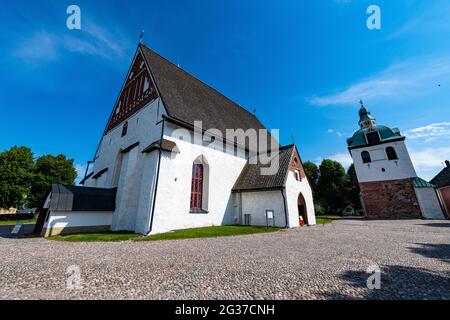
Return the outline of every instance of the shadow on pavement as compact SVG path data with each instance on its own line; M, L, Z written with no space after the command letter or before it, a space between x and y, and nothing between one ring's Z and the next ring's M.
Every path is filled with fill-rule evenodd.
M434 227L449 228L450 228L450 223L426 223L428 224L424 224L424 226Z
M33 233L34 228L35 224L23 224L19 226L21 227L16 229L16 225L12 225L0 226L0 238L18 239L21 238L29 238L38 237L38 235L34 234Z
M381 268L381 288L371 290L367 288L367 280L372 274L360 271L349 271L340 275L340 278L352 287L361 293L361 297L359 298L339 292L320 295L326 299L362 299L375 300L394 299L401 300L432 299L445 300L450 299L450 292L448 289L450 286L450 272L444 275L429 272L428 270L420 268L399 266L389 266Z
M424 256L424 257L438 259L445 262L450 263L450 244L419 244L421 243L415 245L417 245L422 246L420 247L409 248L410 251L417 254Z

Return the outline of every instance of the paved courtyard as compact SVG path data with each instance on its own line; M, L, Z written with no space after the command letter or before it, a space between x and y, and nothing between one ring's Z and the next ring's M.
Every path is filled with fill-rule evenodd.
M11 227L0 227L0 299L226 299L436 299L450 299L450 221L380 221L342 220L328 225L286 230L274 233L222 238L150 242L92 243L70 243L50 241L38 238L13 238L10 234ZM368 290L366 284L368 267L375 264L381 268L381 290ZM81 273L82 289L66 289L67 271L70 266L78 266Z

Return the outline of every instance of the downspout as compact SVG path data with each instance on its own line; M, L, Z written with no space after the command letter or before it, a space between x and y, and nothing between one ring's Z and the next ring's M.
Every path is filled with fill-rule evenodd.
M238 201L237 208L237 213L236 211L237 217L237 221L235 220L237 225L243 225L242 214L242 192L240 191L236 191L235 193L231 193L237 197L237 203Z
M164 133L165 125L165 118L163 114L162 119L159 123L163 122L162 123L162 127L159 146L158 157L157 174L153 200L151 215L149 230L148 229L147 236L152 231L153 221L156 202L156 199L158 186L160 171L160 167L162 152L162 146Z
M284 192L285 189L284 188L280 190L283 197L284 210L285 214L285 228L288 228L289 223L288 218L287 208L286 203L286 198Z
M243 208L242 199L242 194L243 193L239 192L239 219L238 221L239 225L242 225L243 223L242 215L243 211L242 212Z

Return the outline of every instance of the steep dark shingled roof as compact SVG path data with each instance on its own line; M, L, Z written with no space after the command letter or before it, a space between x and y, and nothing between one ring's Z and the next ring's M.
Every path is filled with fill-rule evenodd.
M285 185L291 159L294 149L294 145L291 145L280 148L279 153L279 169L275 175L261 175L261 168L268 166L260 163L256 164L250 164L248 160L247 163L243 169L234 186L232 191L245 191L258 190L283 188Z
M166 107L169 116L193 125L194 121L201 120L203 123L203 129L217 128L225 134L225 129L235 129L240 128L244 130L252 128L257 130L265 128L259 120L255 116L226 97L222 94L175 65L144 45L140 45L141 49L155 79L156 83Z
M66 212L67 211L115 211L115 206L116 188L112 189L85 187L72 186L57 184L53 184L51 187L51 198L49 208L49 210Z
M435 177L429 182L434 185L438 188L447 187L445 186L450 186L450 163L447 163L446 161L447 166Z

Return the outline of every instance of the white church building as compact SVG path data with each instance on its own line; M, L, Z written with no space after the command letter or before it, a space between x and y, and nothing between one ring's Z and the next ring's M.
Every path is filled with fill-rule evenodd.
M37 230L44 236L84 232L109 231L131 231L145 235L187 228L226 225L237 225L272 226L284 228L299 227L300 220L310 225L316 224L312 192L304 171L298 150L295 145L281 147L273 136L268 133L257 117L212 88L140 43L137 49L123 86L105 129L91 166L91 172L84 177L80 186L53 185L47 197L37 223ZM257 144L253 143L255 136L251 133L258 133ZM270 144L268 156L263 147ZM234 139L229 138L230 131L235 133ZM265 162L260 159L266 153Z

